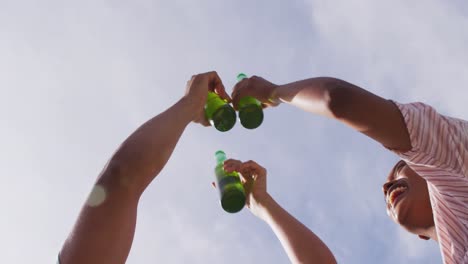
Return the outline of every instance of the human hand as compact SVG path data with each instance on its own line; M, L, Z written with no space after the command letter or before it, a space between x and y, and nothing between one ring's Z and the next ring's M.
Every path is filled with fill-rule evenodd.
M237 110L240 99L246 96L252 96L261 102L263 107L272 106L276 106L280 103L279 99L275 96L275 89L279 86L266 80L261 77L253 76L249 78L245 78L239 82L234 86L232 94L233 106Z
M192 107L193 119L194 122L199 123L205 126L211 126L205 116L204 110L204 106L206 102L208 93L209 91L217 93L220 97L228 101L232 100L226 92L225 88L221 80L216 71L209 72L193 75L187 83L184 98L186 98Z
M253 214L262 219L263 219L263 214L264 204L270 197L267 191L266 177L267 173L266 169L261 166L253 161L242 162L238 160L230 159L224 162L224 169L228 174L234 171L239 172L241 177L241 181L244 187L246 194L246 205L250 210Z

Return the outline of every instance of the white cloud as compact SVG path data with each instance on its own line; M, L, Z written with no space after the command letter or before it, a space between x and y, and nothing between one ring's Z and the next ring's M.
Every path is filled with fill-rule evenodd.
M454 3L437 0L425 1L396 1L388 2L364 0L348 1L330 1L312 0L308 1L312 16L311 21L317 32L322 45L317 53L326 69L353 80L385 96L392 97L406 101L417 100L428 102L442 109L448 114L466 117L468 113L463 106L463 98L467 97L468 90L463 88L468 83L467 70L468 52L464 46L468 41L468 33L465 29L468 25L468 17ZM333 67L339 64L349 67Z

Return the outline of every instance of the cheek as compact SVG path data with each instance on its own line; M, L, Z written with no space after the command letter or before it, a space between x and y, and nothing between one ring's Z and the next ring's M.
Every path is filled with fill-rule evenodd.
M427 199L428 199L429 196L427 184L425 180L421 178L419 179L415 178L417 179L412 179L411 183L410 181L412 193L412 197L414 200L423 201Z
M427 184L425 181L421 181L415 185L415 192L413 195L414 205L415 203L414 208L417 212L422 214L426 214L430 211L432 211L429 193L428 191Z
M407 222L412 225L419 226L423 221L425 219L429 216L431 211L429 197L425 183L421 184L417 184L412 186L411 190L408 194L406 198L406 202L405 206L407 206Z

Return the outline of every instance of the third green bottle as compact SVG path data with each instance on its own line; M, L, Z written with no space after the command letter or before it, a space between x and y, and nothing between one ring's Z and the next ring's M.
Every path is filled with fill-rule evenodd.
M246 196L244 188L240 180L239 172L235 172L227 173L224 169L224 162L227 158L225 153L221 150L220 150L215 153L216 164L215 173L217 182L217 186L220 192L221 203L222 207L226 212L233 213L239 212L244 206L246 201Z

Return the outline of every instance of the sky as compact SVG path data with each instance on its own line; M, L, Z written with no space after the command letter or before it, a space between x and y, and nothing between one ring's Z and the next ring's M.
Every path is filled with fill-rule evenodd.
M230 93L239 72L261 76L278 84L319 76L332 76L351 82L379 95L402 103L420 101L432 105L442 114L467 119L468 77L468 4L463 0L389 1L359 0L224 1L204 0L64 1L0 0L0 175L2 181L0 231L1 263L53 263L100 171L121 142L142 123L168 108L184 94L186 81L195 73L217 70ZM385 177L398 158L377 143L335 121L307 113L288 105L265 110L265 122L256 130L244 130L238 122L230 132L222 133L194 124L188 126L166 167L147 189L140 201L135 239L127 263L288 263L287 257L270 228L246 209L237 214L227 214L220 207L218 193L209 185L214 178L214 152L221 148L232 158L256 161L268 170L268 191L282 206L318 235L333 251L339 263L442 263L438 247L434 241L423 241L401 229L387 217L381 189Z

